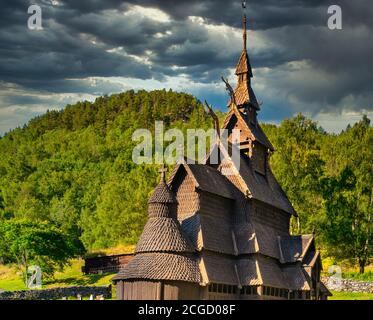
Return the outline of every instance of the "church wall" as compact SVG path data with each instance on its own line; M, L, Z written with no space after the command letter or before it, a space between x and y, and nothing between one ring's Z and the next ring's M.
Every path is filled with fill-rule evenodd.
M232 216L233 202L229 199L205 192L200 192L200 208L199 212L202 232L203 246L207 250L224 253L233 255L235 252L235 244L233 238L231 225L232 221Z
M128 281L124 282L122 287L123 293L118 293L118 289L121 290L121 286L117 284L117 297L122 296L124 300L160 300L161 294L161 283L154 281Z
M251 153L251 157L250 157L254 170L263 175L266 175L267 159L267 152L266 148L258 143L254 142L253 144L253 148L250 153Z
M233 201L229 199L216 195L206 192L200 192L200 208L199 213L202 214L211 216L215 218L219 218L230 222L232 217L232 213Z
M117 300L187 300L200 299L200 285L186 282L176 281L128 281L124 282L120 280L117 284Z
M190 283L184 282L166 282L168 283L164 283L164 294L163 299L166 300L196 300L200 299L200 286L197 284Z
M270 227L283 234L284 233L288 234L290 225L290 215L276 208L266 204L259 202L260 201L250 200L249 210L247 212L248 216L249 214L248 220L256 223L260 223L266 226Z

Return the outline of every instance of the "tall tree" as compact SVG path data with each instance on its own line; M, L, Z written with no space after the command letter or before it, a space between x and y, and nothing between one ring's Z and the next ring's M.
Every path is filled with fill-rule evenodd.
M5 262L16 264L26 277L28 266L35 265L39 266L44 274L48 275L52 275L57 269L61 269L68 264L70 259L83 254L84 250L82 245L76 242L69 236L48 223L42 222L34 222L26 220L13 220L9 221L0 222L0 255Z

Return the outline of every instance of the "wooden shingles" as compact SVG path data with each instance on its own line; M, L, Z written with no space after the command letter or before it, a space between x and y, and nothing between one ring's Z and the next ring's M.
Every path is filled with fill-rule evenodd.
M203 261L209 283L219 283L233 285L239 285L239 280L236 273L235 268L235 261L234 257L231 257L227 255L221 255L217 253L206 251L202 251L201 258Z
M142 234L136 246L135 253L146 252L195 252L195 249L188 238L183 233L179 224L176 219L168 218L150 218L145 226Z
M127 264L125 268L118 273L113 279L115 281L129 279L167 280L173 280L200 283L201 277L198 265L198 259L193 256L187 256L168 253L141 253L143 254L138 254Z
M292 263L298 261L302 261L306 254L309 247L314 240L313 235L309 235L293 236L288 235L286 236L282 236L278 238L279 243L279 247L281 251L281 263Z
M284 275L287 282L288 287L292 290L310 290L310 287L300 265L296 264L296 265L283 266L282 269Z

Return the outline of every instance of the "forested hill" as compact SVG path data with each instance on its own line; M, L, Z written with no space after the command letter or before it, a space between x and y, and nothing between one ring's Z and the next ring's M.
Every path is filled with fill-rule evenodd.
M81 238L86 248L99 248L114 245L118 242L135 242L146 220L147 199L158 180L157 167L152 165L142 166L135 165L132 160L132 150L135 144L131 140L132 134L136 128L153 128L155 120L164 120L165 127L190 128L206 128L211 126L210 119L197 99L187 94L162 90L149 92L143 91L129 91L107 97L98 98L94 103L84 102L66 106L62 111L51 111L30 121L26 127L13 130L0 139L0 219L24 218L50 221L69 233Z
M135 243L147 218L147 199L158 180L157 165L135 165L132 160L132 151L135 144L131 139L133 131L138 128L153 129L155 120L164 120L166 128L175 127L184 130L188 128L208 128L212 126L211 120L198 100L187 94L163 90L150 92L142 91L130 91L108 97L98 98L94 103L84 102L66 106L62 111L51 111L30 121L28 125L10 132L0 139L0 226L3 221L23 218L35 221L46 221L82 241L86 249L102 248L122 243ZM373 129L367 117L337 135L327 133L301 114L291 119L284 120L280 126L263 125L264 130L277 150L271 158L271 167L299 214L300 225L293 221L292 233L316 233L318 245L339 259L354 259L362 264L367 263L372 256L373 164Z

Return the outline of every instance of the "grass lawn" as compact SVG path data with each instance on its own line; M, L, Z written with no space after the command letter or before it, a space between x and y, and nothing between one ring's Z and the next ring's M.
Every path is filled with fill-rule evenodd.
M340 292L332 291L333 296L328 299L329 300L373 300L373 293L358 293L344 292Z
M323 271L322 275L325 276L330 276L330 274L328 274L328 268L333 265L337 265L341 268L342 274L342 278L345 279L349 279L357 281L364 281L373 282L373 261L365 267L365 272L362 274L359 273L359 269L356 265L352 265L348 262L347 261L339 263L337 263L331 258L326 258L322 260L323 267Z
M43 279L43 288L63 287L72 286L98 286L111 284L111 279L115 274L91 275L84 275L81 271L81 269L84 264L84 260L80 259L70 261L72 265L67 267L61 272L56 272L53 279ZM27 289L23 281L21 276L15 267L0 265L0 290L8 291L19 290L25 290ZM110 255L125 253L133 253L135 246L131 245L119 245L119 246L107 249L92 252L87 256ZM114 287L112 291L116 291Z
M91 275L85 275L81 272L81 268L85 262L80 259L78 260L74 260L71 262L71 266L67 267L61 272L56 272L53 279L43 279L43 288L63 287L72 286L88 286L92 285L94 286L107 285L111 283L111 279L115 274ZM10 291L15 290L25 290L26 288L24 283L21 277L17 272L15 268L3 266L0 266L0 290Z

